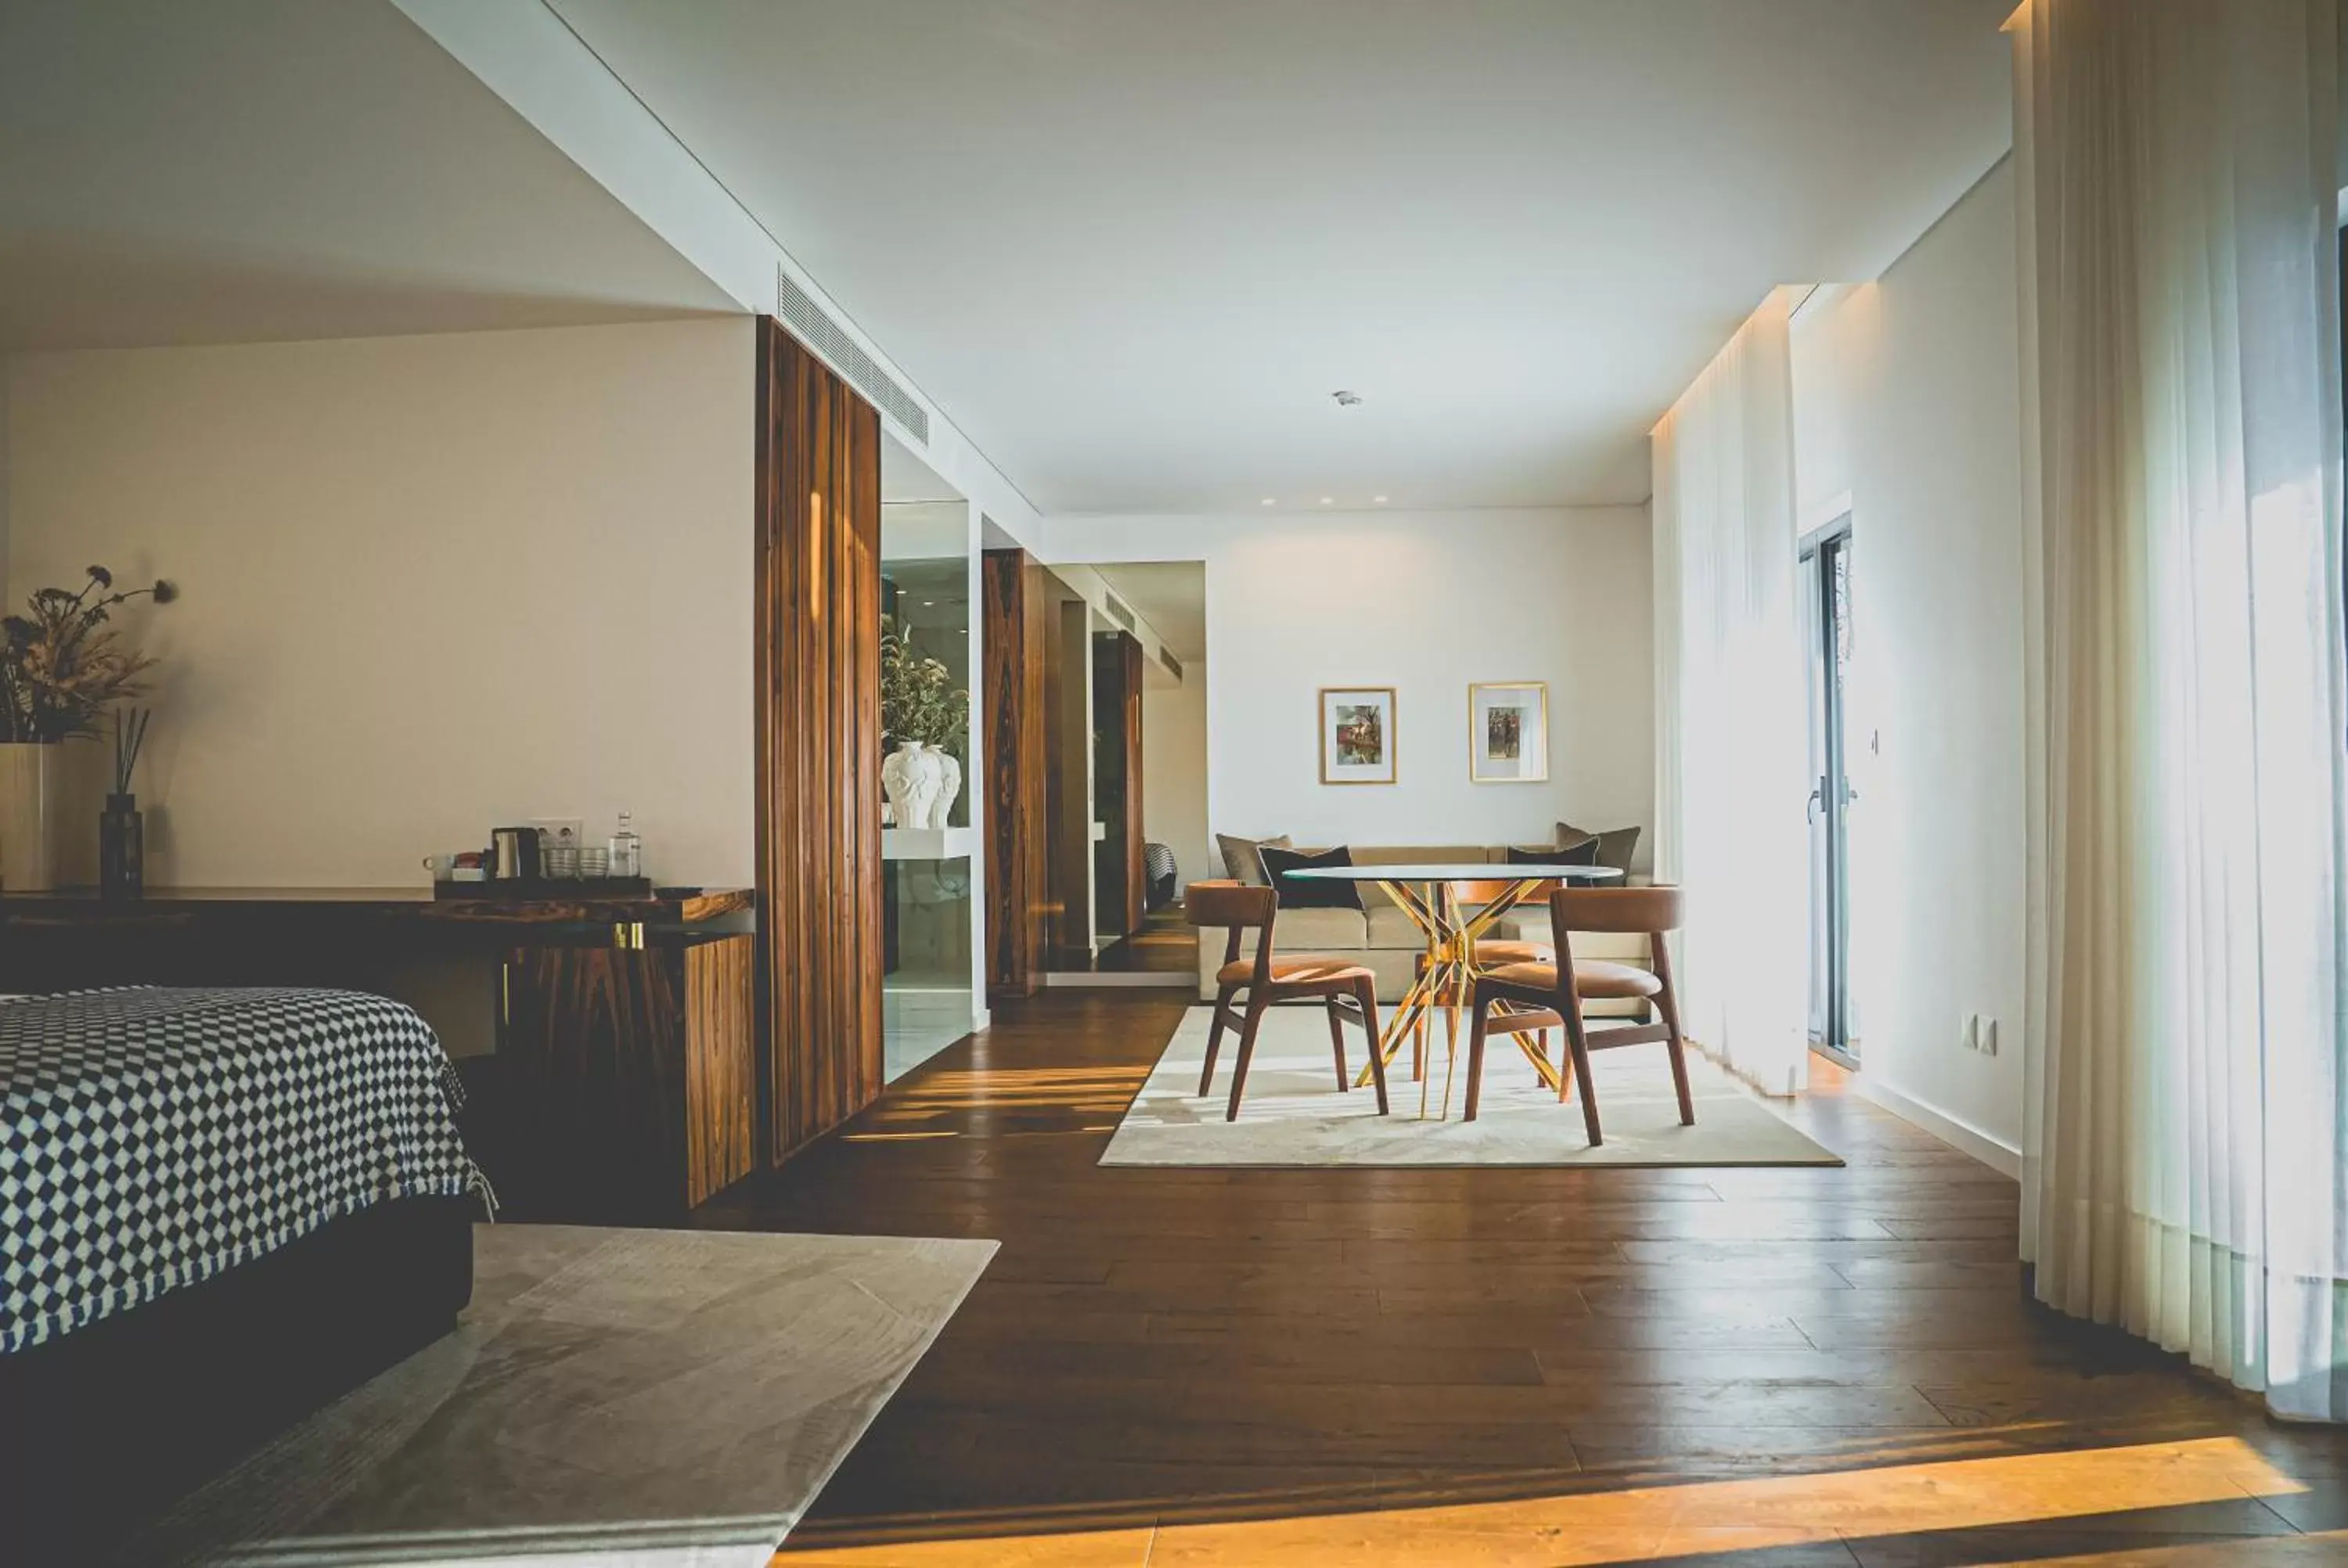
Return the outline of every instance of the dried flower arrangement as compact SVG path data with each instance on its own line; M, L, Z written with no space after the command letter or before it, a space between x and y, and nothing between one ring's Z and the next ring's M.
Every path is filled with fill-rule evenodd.
M116 591L111 572L92 565L78 593L54 587L38 589L27 599L28 614L0 617L0 742L47 743L97 734L109 705L144 694L154 661L124 645L110 620L115 608L144 596L164 605L179 597L176 586L165 579L138 589Z
M914 649L911 626L901 626L892 618L884 616L880 646L880 697L884 739L891 743L918 741L958 755L963 748L968 715L968 692L955 687L945 663Z

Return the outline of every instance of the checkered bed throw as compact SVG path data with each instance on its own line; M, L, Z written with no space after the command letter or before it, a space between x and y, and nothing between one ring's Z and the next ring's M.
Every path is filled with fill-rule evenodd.
M462 1097L451 1065L430 1030L412 1009L377 996L324 989L137 988L0 999L0 1354L23 1349L258 1257L370 1204L402 1196L487 1193L452 1121Z

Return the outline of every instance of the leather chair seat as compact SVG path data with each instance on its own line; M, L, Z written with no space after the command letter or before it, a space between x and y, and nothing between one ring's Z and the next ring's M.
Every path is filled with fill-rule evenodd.
M1573 967L1576 995L1587 999L1643 999L1659 995L1663 983L1654 974L1631 965L1602 960L1577 960ZM1510 964L1489 970L1491 977L1509 985L1555 991L1559 977L1554 961Z
M1275 982L1292 984L1345 983L1374 979L1373 971L1366 967L1323 956L1281 956L1276 954L1270 961L1271 977ZM1218 985L1246 985L1253 979L1254 964L1252 958L1242 958L1224 965L1217 975Z
M1555 957L1553 948L1543 943L1501 938L1484 938L1477 941L1475 948L1478 966L1488 970L1500 967L1529 963L1553 964Z

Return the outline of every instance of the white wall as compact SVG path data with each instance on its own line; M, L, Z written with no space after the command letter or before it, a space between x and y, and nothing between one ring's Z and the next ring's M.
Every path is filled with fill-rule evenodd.
M1861 1020L1862 1090L2011 1149L2021 1135L2024 983L2024 804L2020 378L2013 171L2002 162L1875 282L1818 299L1797 318L1793 343L1797 500L1803 527L1817 526L1847 502L1853 516L1854 703L1854 986ZM1998 1055L1986 1057L1960 1046L1960 1018L1971 1011L1999 1020Z
M1147 841L1165 844L1175 856L1184 883L1221 875L1220 858L1212 852L1208 805L1208 729L1206 660L1187 663L1184 680L1178 684L1146 672L1142 697L1144 829Z
M140 800L151 809L149 879L183 885L418 885L426 853L483 844L489 827L535 815L578 815L599 835L623 806L633 809L652 874L666 882L747 885L752 877L752 336L747 318L510 333L21 356L7 364L8 580L21 586L75 580L91 560L133 578L175 578L184 600L140 619L142 642L166 661Z
M1652 824L1653 751L1650 544L1644 507L1051 518L1045 559L1062 562L1203 560L1206 571L1210 828L1216 832L1293 835L1299 842L1384 845L1550 843L1559 818L1592 827ZM1468 686L1472 682L1548 681L1551 732L1550 783L1478 785L1468 781ZM1347 685L1395 687L1397 783L1390 786L1323 786L1318 781L1318 689Z
M15 612L17 608L15 598L9 591L8 559L10 532L8 520L11 487L8 446L10 425L9 413L9 376L0 373L0 612ZM5 373L5 364L0 364L0 371Z

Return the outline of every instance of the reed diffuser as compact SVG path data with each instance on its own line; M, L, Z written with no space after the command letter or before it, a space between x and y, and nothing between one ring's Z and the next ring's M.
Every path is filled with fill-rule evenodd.
M99 890L102 897L138 897L143 893L143 819L132 790L132 778L152 714L146 709L117 709L114 713L113 788L107 797L99 825Z

